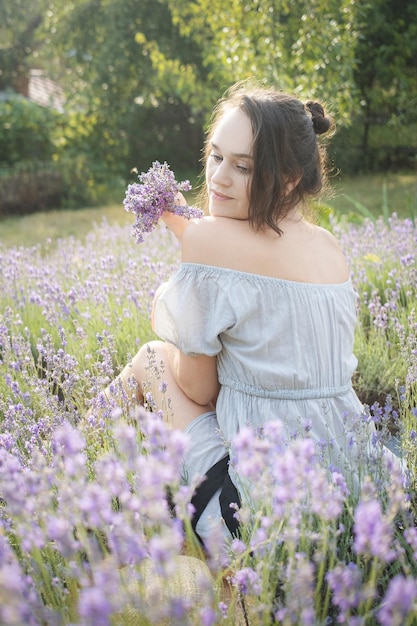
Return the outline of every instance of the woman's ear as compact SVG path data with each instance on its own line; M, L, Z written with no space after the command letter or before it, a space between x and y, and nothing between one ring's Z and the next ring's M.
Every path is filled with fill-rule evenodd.
M291 181L287 181L285 185L285 194L286 196L291 193L293 189L297 186L301 179L301 176L300 176L295 179Z

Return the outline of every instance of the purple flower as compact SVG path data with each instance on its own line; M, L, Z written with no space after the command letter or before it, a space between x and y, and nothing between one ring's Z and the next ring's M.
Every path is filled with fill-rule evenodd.
M236 573L233 577L233 582L240 592L244 594L252 594L259 595L262 589L261 582L257 573L252 568L246 567L236 572Z
M417 528L413 526L414 527L406 528L404 532L404 537L413 550L413 554L415 559L417 559Z
M181 624L185 623L186 619L187 612L190 608L190 600L184 596L184 598L178 597L173 597L168 600L167 612L169 616L170 623L175 624Z
M178 524L176 528L173 522L172 528L166 528L159 534L154 533L150 539L148 544L150 556L156 571L163 576L166 573L173 573L176 567L174 557L178 555L182 548L184 539L181 525Z
M342 494L346 497L348 497L350 492L348 486L347 486L345 477L339 472L339 471L336 470L332 471L332 476L333 484L339 489L341 494Z
M119 519L117 524L114 524L110 530L107 539L109 549L114 556L121 565L136 563L141 563L148 555L148 551L146 542L146 538L140 530L135 528L135 532L132 532L132 525L126 522L126 517Z
M289 623L305 626L312 626L316 623L314 606L315 578L315 565L302 553L295 553L294 557L289 559L283 579L286 599L285 603L285 607L288 613Z
M60 453L64 456L77 454L85 449L85 442L80 432L68 423L63 423L61 427L56 431L54 438L54 446L57 453Z
M85 451L86 445L85 441L79 430L69 424L64 422L60 428L55 433L53 439L53 448L56 455L62 457L65 466L65 470L68 475L74 476L79 472L83 472L86 461Z
M92 572L92 582L91 586L84 586L80 592L78 602L78 609L82 624L93 624L96 626L110 626L112 614L121 609L123 605L123 601L120 587L121 587L120 573L117 568L115 562L110 558L94 564ZM84 585L89 584L84 579Z
M79 612L84 621L83 623L93 624L96 626L110 626L110 618L113 611L112 603L109 600L106 590L97 586L95 587L87 588L81 590L79 604Z
M232 550L235 555L239 555L244 553L246 551L247 547L245 543L241 540L239 539L235 539L232 541L231 548Z
M102 487L93 482L86 484L80 500L79 505L80 510L87 525L91 525L94 527L99 527L102 523L110 525L112 523L114 514L112 510L111 501L109 494L105 487Z
M227 616L228 607L226 603L222 602L221 601L218 605L219 610L223 618L226 618Z
M19 566L17 559L6 538L0 532L0 623L5 625L16 626L23 624L30 624L34 623L30 617L31 610L27 605L27 601L25 597L29 580L30 579L25 577Z
M136 218L133 228L133 236L138 244L144 241L143 234L151 232L156 226L163 212L169 211L190 219L194 217L199 218L203 216L203 212L196 207L176 204L176 195L181 191L187 191L191 189L189 181L177 183L174 175L166 162L161 164L156 160L147 172L139 175L140 182L128 185L123 204L126 211L134 213Z
M395 553L391 548L393 533L393 528L384 518L380 503L373 498L372 500L360 502L356 508L354 518L355 522L354 529L354 548L356 553L367 555L378 558L383 562L391 562L395 557Z
M381 626L402 626L410 612L414 607L414 604L417 597L417 583L415 579L411 577L405 577L401 575L396 575L390 582L384 598L377 613L377 617L378 621Z
M361 595L362 577L361 572L357 565L350 562L347 566L341 565L336 566L333 570L329 571L327 575L327 579L329 586L332 591L332 600L334 605L340 609L340 617L342 622L346 613L351 610L357 608L361 600Z
M74 530L71 523L71 520L56 516L50 515L47 520L47 525L46 532L48 537L51 541L55 542L56 546L60 551L62 555L68 558L69 557L76 553L80 546L74 535Z
M214 626L217 622L217 616L214 610L210 607L203 607L200 612L201 625L204 626Z

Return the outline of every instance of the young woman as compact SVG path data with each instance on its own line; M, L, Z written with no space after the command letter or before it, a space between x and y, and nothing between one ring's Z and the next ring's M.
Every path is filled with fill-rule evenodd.
M164 214L163 220L181 241L182 257L179 269L155 296L153 326L161 340L143 346L121 375L124 380L134 377L141 393L149 375L146 367L150 349L165 366L166 393L155 391L154 399L158 408L169 397L172 427L186 430L192 441L184 462L184 479L209 472L196 497L196 531L204 540L211 522L223 516L233 533L236 529L228 517L230 500L239 503L239 478L231 466L227 474L228 454L239 427L248 424L259 430L267 420L283 420L289 435L308 427L311 437L325 445L328 461L343 470L355 466L345 427L346 417L360 414L363 409L352 387L351 378L357 363L352 351L355 320L355 297L344 255L331 233L305 220L304 209L308 200L322 190L324 153L316 138L333 127L321 104L310 101L306 103L276 90L236 88L218 103L207 139L205 155L206 185L209 216L189 222L173 213ZM226 501L222 513L219 497L222 491Z

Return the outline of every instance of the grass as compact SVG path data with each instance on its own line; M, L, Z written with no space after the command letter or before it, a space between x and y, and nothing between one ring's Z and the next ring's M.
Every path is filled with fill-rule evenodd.
M388 212L396 212L398 216L404 218L410 216L410 209L416 216L417 212L417 173L411 172L407 173L394 173L367 175L351 177L341 175L331 180L331 184L335 194L326 202L338 212L345 214L355 210L354 204L348 197L362 204L375 216L382 214L385 201ZM384 185L386 189L386 198L384 198Z
M0 221L0 242L7 246L31 246L45 243L49 240L53 241L62 238L73 236L80 240L84 240L85 236L91 231L94 225L106 220L110 223L124 224L132 221L132 217L127 214L121 205L111 205L98 208L85 208L77 210L59 210L37 213L25 216L9 217Z
M121 225L132 223L132 216L124 211L121 198L120 203L97 208L86 208L75 210L60 210L15 217L10 217L0 220L0 242L6 246L31 246L60 238L73 236L81 240L90 232L95 224L99 224L104 220ZM382 214L384 205L389 212L396 212L399 217L408 217L411 211L417 216L417 172L369 175L356 177L340 176L331 180L331 185L334 191L334 195L325 202L337 212L346 215L357 212L353 203L348 197L362 204L375 216ZM387 198L383 198L384 182Z

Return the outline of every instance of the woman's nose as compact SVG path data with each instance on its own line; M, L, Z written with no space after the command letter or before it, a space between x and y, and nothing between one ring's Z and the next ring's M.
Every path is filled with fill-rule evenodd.
M221 163L217 164L216 168L213 173L211 177L212 181L216 184L225 186L229 185L231 181L230 174L227 163L222 159Z

